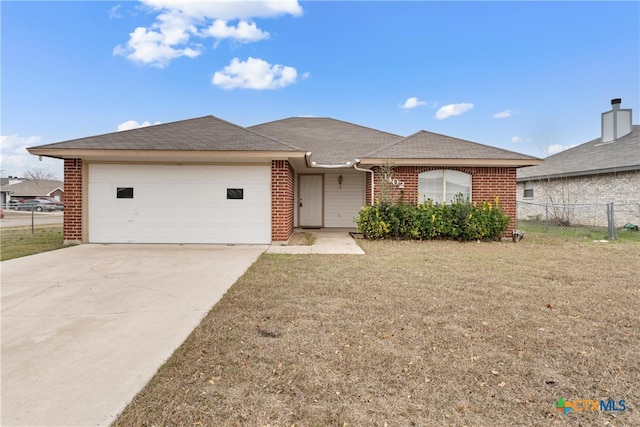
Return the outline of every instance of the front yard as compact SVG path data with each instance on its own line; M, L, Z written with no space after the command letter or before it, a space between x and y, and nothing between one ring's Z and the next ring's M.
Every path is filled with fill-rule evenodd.
M517 244L505 242L481 243L382 241L361 241L365 256L295 255L263 255L229 291L113 425L122 426L214 426L218 425L277 426L331 426L552 425L640 425L640 288L638 284L639 243L616 244L568 241L561 238L532 234ZM572 411L566 416L553 407L560 397L568 401L580 399L626 401L626 411Z

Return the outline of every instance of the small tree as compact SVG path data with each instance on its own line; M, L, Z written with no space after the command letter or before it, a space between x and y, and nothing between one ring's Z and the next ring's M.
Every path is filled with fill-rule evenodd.
M33 168L28 170L24 172L24 177L31 180L52 180L56 178L56 174L46 169L40 168Z

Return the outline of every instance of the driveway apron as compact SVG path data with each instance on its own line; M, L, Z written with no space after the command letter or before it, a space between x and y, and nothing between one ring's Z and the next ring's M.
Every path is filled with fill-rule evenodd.
M232 285L268 246L178 245L94 245L88 244L7 261L0 263L2 281L1 306L1 426L105 426L110 424Z

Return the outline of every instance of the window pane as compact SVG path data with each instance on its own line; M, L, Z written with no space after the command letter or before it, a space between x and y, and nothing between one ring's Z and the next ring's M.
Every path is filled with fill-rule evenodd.
M464 201L470 198L471 175L462 172L451 170L445 170L446 186L446 193L445 197L447 202L453 202L457 193L461 193Z
M422 203L427 199L431 199L437 203L442 203L443 199L443 170L435 170L433 171L429 171L419 174L418 186L419 192L419 202Z
M117 187L116 196L119 199L132 199L133 197L133 188L131 187Z

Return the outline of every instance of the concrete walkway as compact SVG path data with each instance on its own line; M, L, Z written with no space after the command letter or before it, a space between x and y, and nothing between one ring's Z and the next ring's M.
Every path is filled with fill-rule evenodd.
M2 262L1 329L1 403L0 426L108 426L144 386L231 286L264 251L268 246L178 245L107 245L87 244Z
M266 252L276 254L341 254L364 255L364 252L352 237L347 229L321 229L317 230L298 230L314 234L316 239L313 245L305 246L295 246L273 245L268 248Z

